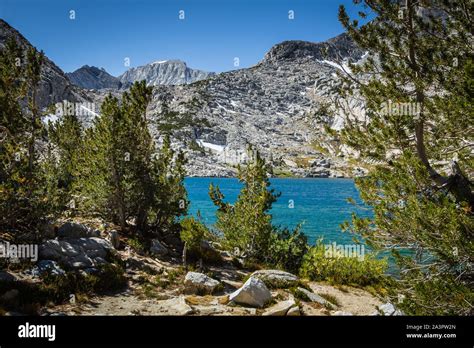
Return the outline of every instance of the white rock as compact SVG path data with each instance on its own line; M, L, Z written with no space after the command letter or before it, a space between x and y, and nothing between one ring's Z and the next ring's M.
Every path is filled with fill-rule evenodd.
M297 163L296 163L293 161L289 159L284 158L283 161L287 166L292 168L296 168L298 167Z
M339 311L334 312L332 315L335 316L353 316L353 314L349 312Z
M106 240L101 238L91 237L93 238L82 238L62 240L48 240L39 246L39 252L40 260L52 260L60 262L69 268L84 268L93 267L99 264L101 264L108 254L113 248L111 244Z
M216 288L220 283L220 282L204 274L195 272L188 272L185 277L184 283L185 287L185 292L191 294L211 294Z
M187 304L183 296L178 297L174 298L168 300L158 301L157 308L161 314L168 315L183 316L188 315L193 313L192 307Z
M65 275L65 271L58 265L56 261L50 260L39 260L36 265L31 271L31 273L35 276L40 276L44 274L61 275Z
M188 68L185 62L178 60L168 60L166 61L159 61L149 64L132 68L126 71L121 75L118 78L122 84L122 88L130 86L134 81L146 80L147 86L168 85L177 85L190 83L205 79L215 74L199 70Z
M229 297L229 300L234 302L240 304L246 305L254 307L263 307L272 297L270 292L264 283L260 280L251 276L244 284L241 288L232 293Z
M267 287L272 288L285 288L293 286L297 284L299 280L297 276L287 272L279 270L261 270L254 272L251 276L255 278L259 279L263 281Z
M296 306L296 304L294 300L286 300L288 301L283 301L276 304L265 311L262 315L265 316L285 316L287 313L291 308Z
M397 316L404 315L403 312L395 308L393 304L389 302L386 303L378 307L378 311L377 311L371 314L374 315L393 316Z

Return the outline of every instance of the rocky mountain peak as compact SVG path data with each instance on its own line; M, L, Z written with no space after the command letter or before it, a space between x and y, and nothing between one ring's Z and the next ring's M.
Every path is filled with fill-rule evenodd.
M364 52L351 40L347 34L342 34L324 42L316 43L312 42L295 40L282 42L272 47L270 50L265 56L262 63L276 63L289 60L305 59L320 60L330 60L337 61L345 59L349 59L352 61L356 61L361 58Z
M100 68L93 66L85 65L71 73L66 74L71 82L77 86L88 89L104 89L106 88L119 89L121 86L119 79L113 76L106 72L105 68Z
M156 61L149 64L155 65L153 64L170 64L185 65L186 67L186 63L183 61L178 59L174 59L172 60L168 60Z
M121 83L123 88L126 88L135 81L146 80L147 84L152 86L163 85L180 85L187 84L202 80L214 75L214 73L189 68L184 61L176 59L169 60L157 61L141 66L130 69L118 77Z

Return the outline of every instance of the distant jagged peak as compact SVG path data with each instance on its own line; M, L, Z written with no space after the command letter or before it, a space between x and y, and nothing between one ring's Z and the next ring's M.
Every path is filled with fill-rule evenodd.
M169 59L167 60L159 60L149 63L135 67L131 68L130 70L143 68L148 66L165 65L178 65L182 66L187 67L187 65L185 61L178 59Z
M180 59L172 59L170 60L162 61L162 63L173 64L182 64L187 65L186 62Z
M324 60L326 59L336 61L347 60L356 61L360 59L365 52L357 46L347 34L344 33L326 41L317 43L313 42L297 40L288 40L275 45L269 50L262 61L262 63L276 63L287 60L293 60L305 58L309 58L317 60Z
M183 60L177 59L172 59L170 60L162 60L156 61L140 66L131 68L118 77L122 84L122 88L127 88L135 81L145 80L148 85L156 86L159 85L176 85L187 84L202 80L214 75L214 73L190 68L187 65Z
M83 88L90 89L103 89L107 88L118 89L121 87L120 81L115 77L109 74L103 67L99 68L94 66L84 65L78 69L71 73L66 74L71 82L75 85Z
M107 73L107 71L102 67L100 68L95 66L83 65L78 69L73 72L82 71L89 71L98 73L103 72Z

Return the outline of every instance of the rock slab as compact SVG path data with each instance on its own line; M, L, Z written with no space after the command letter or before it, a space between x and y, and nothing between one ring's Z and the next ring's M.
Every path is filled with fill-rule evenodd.
M185 277L184 283L185 287L185 292L189 294L212 294L217 287L220 283L220 282L204 274L196 272L188 272Z
M100 237L100 232L89 227L83 224L72 222L67 222L60 226L56 235L60 238L68 239L70 238L74 239L79 238Z
M296 304L294 300L290 299L290 300L283 301L276 304L265 311L262 315L265 316L286 316L290 309L291 309L296 306Z
M159 240L155 239L153 239L152 242L152 244L150 248L150 252L155 255L160 256L164 256L168 255L169 251Z
M333 304L322 297L321 296L309 291L306 289L299 287L296 289L301 293L311 302L315 302L320 304L324 306L328 306L332 308L334 307L334 304Z
M91 238L82 238L62 240L54 239L48 240L39 246L39 256L41 260L51 260L56 261L68 268L75 269L80 269L94 267L108 262L105 259L109 253L113 248L111 244L107 240L100 238L93 237Z
M294 286L299 282L299 278L297 276L287 272L279 270L261 270L254 272L251 276L260 280L263 281L268 288L286 288Z
M272 296L265 283L258 279L259 278L251 277L243 284L243 286L234 292L229 296L229 300L236 303L253 307L263 307L267 302L271 300Z

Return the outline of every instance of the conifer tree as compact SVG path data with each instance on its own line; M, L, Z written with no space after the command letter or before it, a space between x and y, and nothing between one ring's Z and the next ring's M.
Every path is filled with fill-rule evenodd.
M353 74L343 76L344 84L339 91L349 98L357 88L366 103L366 119L346 117L345 129L339 134L344 142L360 152L361 159L370 169L368 176L357 181L363 200L375 209L373 220L354 217L352 231L364 236L372 247L392 250L399 263L401 277L397 291L404 295L394 300L407 314L472 314L474 303L473 287L474 235L472 178L473 124L473 34L474 2L466 0L410 0L402 1L380 0L355 1L361 8L359 14L363 19L370 12L377 17L368 24L360 27L358 20L351 20L342 5L340 9L339 19L355 42L370 53L364 63L350 66ZM413 108L403 108L406 104Z
M264 159L260 156L259 152L250 147L248 151L250 160L244 167L239 166L237 177L243 186L235 203L231 204L225 201L225 197L217 186L210 185L209 194L212 201L218 207L216 227L223 235L223 243L225 247L241 257L251 262L258 262L284 268L296 272L299 268L304 254L307 250L306 238L300 231L299 227L293 231L282 229L272 225L272 217L270 213L273 204L279 196L274 190L269 188L271 184L267 174L269 169Z
M147 117L146 110L152 95L152 87L147 87L144 81L133 84L129 91L124 93L121 103L116 97L108 96L101 107L101 115L95 120L92 128L86 130L80 177L75 189L82 198L81 209L84 213L95 211L102 216L119 224L124 231L131 227L143 234L172 233L179 234L177 218L187 212L187 198L183 183L184 177L184 154L175 152L171 147L169 137L164 137L163 147L157 150L149 129L150 123Z
M265 250L269 249L269 242L272 231L271 216L269 213L272 205L277 199L279 195L275 193L273 189L269 189L270 184L267 174L267 168L265 162L258 152L252 153L251 148L249 152L253 157L249 164L244 167L239 167L238 178L243 185L242 189L234 206L224 201L224 197L218 187L210 186L209 193L212 200L218 208L216 226L224 235L225 241L230 248L235 248L246 255L250 258L259 258Z
M43 173L37 148L44 135L44 126L42 122L42 115L38 105L37 92L41 77L41 71L45 55L31 47L26 50L26 56L14 39L9 39L0 53L0 179L0 227L13 231L18 239L33 239L38 237L38 227L51 211L47 195L42 184Z
M73 215L75 212L75 203L76 199L73 193L73 187L79 170L78 165L80 158L83 154L83 129L81 124L76 116L67 113L54 123L50 122L47 129L48 135L48 142L45 151L44 159L42 164L45 174L44 184L48 193L49 200L57 213L62 213L66 210Z

